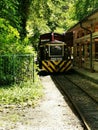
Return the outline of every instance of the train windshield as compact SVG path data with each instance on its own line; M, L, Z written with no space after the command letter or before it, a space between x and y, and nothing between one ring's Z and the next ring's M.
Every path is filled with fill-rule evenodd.
M63 51L64 47L61 45L50 45L49 51L50 53L50 57L62 57L64 54L64 49Z

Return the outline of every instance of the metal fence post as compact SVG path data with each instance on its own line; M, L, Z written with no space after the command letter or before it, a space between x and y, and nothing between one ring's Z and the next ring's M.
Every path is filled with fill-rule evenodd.
M35 79L34 74L34 54L33 57L33 83L34 81L34 77Z
M11 56L13 57L13 81L15 84L15 55Z

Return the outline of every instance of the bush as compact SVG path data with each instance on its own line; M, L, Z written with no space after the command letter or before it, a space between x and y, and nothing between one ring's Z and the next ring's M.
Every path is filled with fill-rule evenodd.
M13 28L9 23L9 22L4 19L0 18L0 31L1 31L0 35L1 41L0 46L1 44L0 51L0 83L3 84L9 84L17 81L17 82L29 79L32 75L33 63L33 56L31 54L35 55L34 49L30 45L29 40L30 39L26 38L22 41L21 42L19 34L17 30L18 29Z
M19 44L19 38L20 40L19 34L17 30L18 29L13 28L9 23L9 22L4 19L0 18L0 54L4 54L13 53L15 51L15 47Z

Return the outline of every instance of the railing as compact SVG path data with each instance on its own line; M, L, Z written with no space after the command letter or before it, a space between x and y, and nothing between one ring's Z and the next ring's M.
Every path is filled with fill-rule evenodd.
M34 56L31 54L27 54L23 55L0 55L0 86L2 85L6 85L14 83L19 83L23 81L28 81L26 80L31 79L34 83Z

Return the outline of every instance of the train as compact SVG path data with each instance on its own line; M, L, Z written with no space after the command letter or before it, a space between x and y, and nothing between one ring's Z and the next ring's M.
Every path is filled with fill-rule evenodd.
M58 72L65 72L71 69L72 67L72 62L70 50L70 46L72 46L73 33L72 35L72 33L64 34L55 33L51 32L53 33L47 33L40 35L38 47L38 62L40 70L43 71L51 73Z

